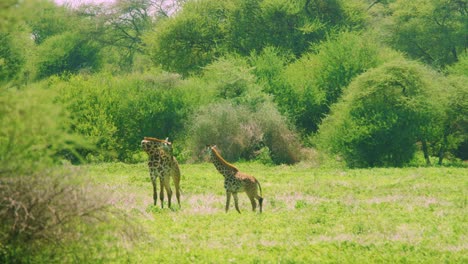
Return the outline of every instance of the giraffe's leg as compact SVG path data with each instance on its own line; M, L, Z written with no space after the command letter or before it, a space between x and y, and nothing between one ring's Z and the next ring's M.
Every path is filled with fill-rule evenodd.
M160 177L160 198L159 196L161 203L161 208L164 208L164 185L162 177Z
M254 195L248 192L247 191L247 196L248 196L251 202L252 207L252 211L254 211L255 213L256 207L256 202L254 198Z
M175 188L177 201L180 209L181 206L180 203L180 175L177 175L177 174L173 177L174 181Z
M225 211L228 212L230 203L231 193L232 192L226 191L226 204Z
M238 202L238 197L237 192L233 192L234 201L236 210L239 212L237 213L241 213L239 209Z
M262 209L263 199L261 196L257 195L257 198L259 202L260 213L262 213Z
M168 197L168 207L171 208L171 204L172 192L170 185L170 177L165 177L164 184L165 189Z
M152 180L153 190L153 196L154 206L158 205L157 204L157 190L156 179L153 179L152 177L151 182Z

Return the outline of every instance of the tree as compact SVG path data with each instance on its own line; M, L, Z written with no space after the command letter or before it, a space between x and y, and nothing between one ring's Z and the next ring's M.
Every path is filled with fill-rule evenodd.
M32 36L36 44L42 44L47 38L73 30L79 25L79 22L76 15L71 10L64 6L58 6L51 1L37 0L31 0L25 2L22 6L23 9L31 9L32 14L24 19L30 28Z
M468 90L466 86L468 82L468 77L464 76L450 76L446 85L445 84L446 99L445 112L442 120L440 136L431 142L436 156L438 157L438 164L442 166L443 160L447 154L452 153L463 158L467 158L466 143L468 140Z
M44 78L53 75L58 75L64 73L76 73L82 70L96 71L100 66L99 47L93 42L76 33L71 32L53 36L49 38L38 47L36 64L37 68L37 78Z
M0 82L5 82L9 81L15 77L21 69L25 63L25 59L22 55L20 50L19 45L13 45L14 38L11 34L7 33L0 33Z
M317 141L320 147L333 153L341 155L349 166L355 167L382 166L402 166L411 160L416 150L416 143L425 140L435 137L440 129L440 124L437 120L443 116L444 106L437 98L441 98L441 87L438 74L417 63L401 60L397 60L382 65L361 75L352 82L339 102L333 106L331 112L320 125Z
M392 23L390 26L390 37L389 41L394 47L407 53L413 58L420 59L429 64L439 67L444 67L458 61L461 52L465 51L468 45L467 30L468 26L467 11L467 5L466 1L451 0L399 0L390 5L392 12Z
M90 17L97 24L97 29L90 33L94 36L96 41L102 46L108 49L112 49L117 51L118 63L121 69L131 69L136 55L145 53L142 38L146 31L150 29L153 23L153 10L157 8L157 15L161 15L165 12L164 5L165 1L139 0L120 0L108 5L103 5L99 6L89 5L82 6L77 12L82 17Z
M324 39L326 35L332 32L360 28L364 25L364 14L359 5L348 4L349 1L322 1L238 0L219 1L209 0L188 2L179 13L156 26L155 33L148 33L146 40L154 62L169 71L175 71L184 75L188 75L192 73L201 73L201 67L207 65L218 58L229 53L237 53L243 55L247 55L254 51L259 52L267 47L274 47L294 55L298 57L308 49L311 43L316 43Z
M316 131L324 115L328 113L329 107L338 101L342 94L343 89L348 86L355 77L362 73L400 55L378 44L375 39L366 35L349 32L343 32L327 39L315 47L315 51L304 54L301 58L286 66L281 75L283 81L274 85L283 84L283 87L277 87L271 92L275 97L275 101L282 105L280 109L285 109L298 128L308 134ZM294 98L284 99L288 96L292 96ZM287 93L284 91L292 91Z
M148 51L153 61L156 65L160 65L166 70L176 72L186 76L192 73L200 73L202 67L208 64L219 55L218 45L224 37L222 30L222 21L225 17L225 11L224 2L212 0L188 2L182 11L178 13L175 17L166 19L157 25L154 34L148 34L145 42L148 47Z

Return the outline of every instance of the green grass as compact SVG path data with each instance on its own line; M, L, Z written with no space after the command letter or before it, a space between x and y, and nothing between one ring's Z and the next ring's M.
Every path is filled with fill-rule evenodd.
M120 262L143 263L361 263L468 263L467 212L468 170L463 168L439 168L369 169L353 170L312 168L302 164L294 166L267 166L251 163L236 164L240 170L255 176L262 184L264 203L264 214L253 213L246 195L239 194L241 215L232 207L228 213L224 212L225 196L222 177L211 164L181 165L182 177L182 204L180 209L172 210L152 206L152 190L146 163L133 165L119 164L103 164L83 167L91 181L114 192L114 204L135 216L145 231L140 238L128 244L126 256L116 260Z

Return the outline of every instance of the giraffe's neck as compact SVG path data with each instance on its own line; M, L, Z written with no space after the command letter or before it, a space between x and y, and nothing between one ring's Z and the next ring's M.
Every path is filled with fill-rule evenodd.
M216 168L225 178L234 176L238 171L238 169L231 164L224 160L221 156L216 150L212 148L211 151L211 160Z
M159 162L164 158L163 155L164 157L164 152L160 150L157 150L153 152L149 155L149 161L155 162Z

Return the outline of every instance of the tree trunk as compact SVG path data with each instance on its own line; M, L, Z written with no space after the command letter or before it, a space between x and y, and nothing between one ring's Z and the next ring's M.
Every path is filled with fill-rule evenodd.
M438 156L439 158L438 165L442 165L445 152L447 145L447 137L448 136L444 135L442 144L439 150Z
M422 148L424 155L424 156L426 163L427 166L431 166L431 163L428 150L427 144L426 140L422 140Z

